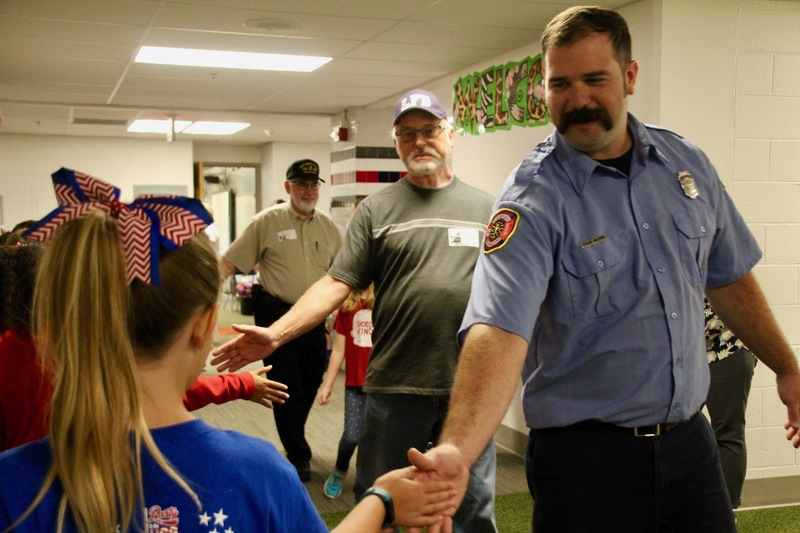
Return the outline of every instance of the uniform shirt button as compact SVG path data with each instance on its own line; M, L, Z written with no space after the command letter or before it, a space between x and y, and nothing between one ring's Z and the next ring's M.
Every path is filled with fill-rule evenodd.
M605 264L603 260L598 260L597 262L597 266L601 268L604 267Z
M648 230L650 226L649 225L648 223L643 223L642 225L643 229Z

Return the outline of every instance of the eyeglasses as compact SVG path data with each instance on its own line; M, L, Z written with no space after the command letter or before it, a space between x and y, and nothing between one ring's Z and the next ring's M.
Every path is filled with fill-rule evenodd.
M441 125L437 125L435 126L429 126L419 129L413 129L409 128L394 132L394 136L402 142L409 143L416 141L417 135L421 134L425 140L429 140L437 138L445 128Z
M320 182L317 180L312 181L308 181L292 180L291 182L295 188L302 191L305 190L318 190L320 187Z

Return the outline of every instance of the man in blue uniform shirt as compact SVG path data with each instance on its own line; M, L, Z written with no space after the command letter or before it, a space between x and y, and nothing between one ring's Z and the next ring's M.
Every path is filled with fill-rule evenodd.
M413 462L442 476L461 478L501 421L512 398L520 371L524 382L524 411L530 434L525 464L534 502L534 531L736 531L713 434L701 411L710 378L705 355L703 292L726 323L777 375L778 393L788 409L787 438L800 445L800 374L794 355L780 332L751 271L762 255L705 154L675 133L643 124L627 112L627 96L634 92L639 65L631 57L630 36L624 19L613 10L576 6L553 18L543 34L547 103L557 131L531 152L510 176L498 198L474 276L472 293L459 336L463 346L448 417L438 446Z

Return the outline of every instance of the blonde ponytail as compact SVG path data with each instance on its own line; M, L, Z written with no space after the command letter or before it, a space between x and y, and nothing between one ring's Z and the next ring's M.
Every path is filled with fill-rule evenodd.
M174 481L194 498L199 507L199 499L157 449L145 421L138 375L137 356L158 357L158 352L199 308L216 304L219 287L219 272L214 252L207 240L198 235L174 251L161 253L161 289L136 281L127 285L121 240L115 219L99 212L63 224L49 243L39 273L35 299L35 325L40 352L57 370L50 425L53 462L39 495L12 529L34 510L57 479L63 487L57 529L63 530L68 513L80 531L98 532L142 530L145 526L141 455L144 448ZM148 329L160 330L155 337Z
M358 306L360 301L363 299L365 303L364 307L368 309L373 309L375 297L374 294L374 284L371 282L367 289L361 290L355 289L351 290L342 305L342 310L348 313L352 311Z

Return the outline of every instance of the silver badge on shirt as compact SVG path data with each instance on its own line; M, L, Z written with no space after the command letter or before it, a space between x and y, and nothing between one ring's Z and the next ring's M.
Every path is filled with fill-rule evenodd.
M687 171L680 171L677 176L680 185L684 193L688 198L693 199L697 198L699 195L699 191L696 184L695 180L691 174Z

